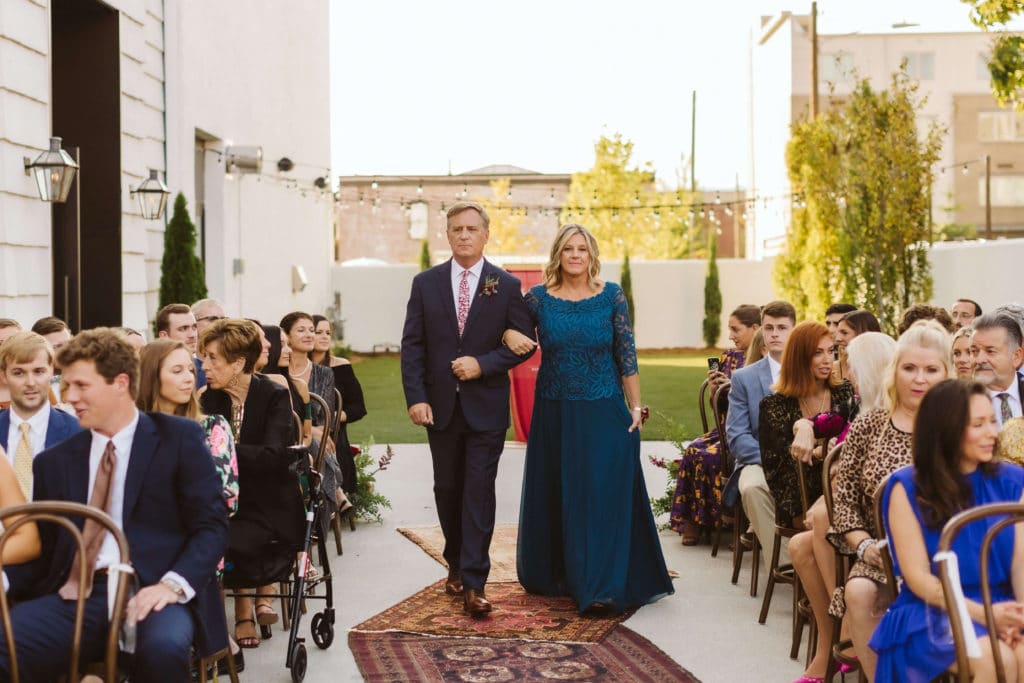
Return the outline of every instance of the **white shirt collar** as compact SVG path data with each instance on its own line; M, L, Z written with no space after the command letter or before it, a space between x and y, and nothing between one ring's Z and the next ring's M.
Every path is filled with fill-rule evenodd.
M48 400L36 413L26 420L23 420L14 410L12 406L9 411L11 428L15 430L20 430L20 426L23 422L27 422L30 426L30 432L34 435L45 435L48 424L50 412L49 410L50 406Z
M471 276L478 280L481 274L485 259L481 257L475 264L468 269ZM452 263L452 278L454 282L461 277L463 271L468 270L459 265L453 258Z

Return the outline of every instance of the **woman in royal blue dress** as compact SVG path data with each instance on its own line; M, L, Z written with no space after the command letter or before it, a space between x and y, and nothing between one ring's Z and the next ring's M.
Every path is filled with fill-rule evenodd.
M616 612L649 603L673 592L650 506L640 462L641 401L635 346L625 297L619 285L598 279L600 265L595 237L580 224L563 225L553 244L544 284L533 287L526 295L543 351L527 448L519 526L517 569L520 582L529 593L573 597L581 613L589 610ZM506 335L509 346L518 352L530 346L520 336Z
M903 588L880 622L869 644L878 654L875 682L902 681L912 683L932 681L956 662L941 584L932 567L943 525L957 512L974 506L1000 502L1024 502L1024 469L994 460L998 431L992 402L982 384L958 380L945 380L928 391L921 402L915 422L912 450L914 465L895 471L883 497L883 514L887 536L892 544L894 571L905 580ZM1007 679L1015 682L1024 679L1024 645L1020 637L1024 622L1024 610L1019 589L1024 589L1024 565L1014 547L1024 540L1020 526L1002 531L993 543L990 571L995 617ZM979 554L984 533L1000 518L990 517L966 526L951 546L958 558L960 578L969 613L980 642L982 657L970 660L975 683L997 680L981 602Z

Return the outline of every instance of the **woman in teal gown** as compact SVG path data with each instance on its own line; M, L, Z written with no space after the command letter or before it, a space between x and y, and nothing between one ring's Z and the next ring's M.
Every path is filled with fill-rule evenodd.
M573 597L581 613L590 610L617 612L649 603L673 592L650 506L640 462L641 410L635 346L625 296L618 284L597 280L600 266L596 241L582 225L568 224L558 232L545 273L545 284L533 287L526 295L543 351L528 442L520 512L517 565L519 581L529 593ZM529 344L510 334L505 338L515 351Z

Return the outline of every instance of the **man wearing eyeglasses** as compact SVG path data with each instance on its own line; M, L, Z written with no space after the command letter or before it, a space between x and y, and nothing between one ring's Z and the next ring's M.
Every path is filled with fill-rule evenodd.
M210 324L216 321L227 318L224 312L222 303L215 299L202 299L192 304L191 311L195 319L197 339ZM194 353L194 359L196 363L196 390L206 385L206 375L202 370L202 358Z

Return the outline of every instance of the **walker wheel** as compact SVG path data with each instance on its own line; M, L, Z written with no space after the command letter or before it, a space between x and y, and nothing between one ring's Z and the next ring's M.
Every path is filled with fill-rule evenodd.
M319 612L313 616L311 623L311 635L314 642L319 649L326 649L330 647L333 642L334 636L334 626L325 616L323 612Z
M292 645L291 662L291 676L293 683L300 683L304 680L307 664L307 656L305 647L301 642L297 642Z

